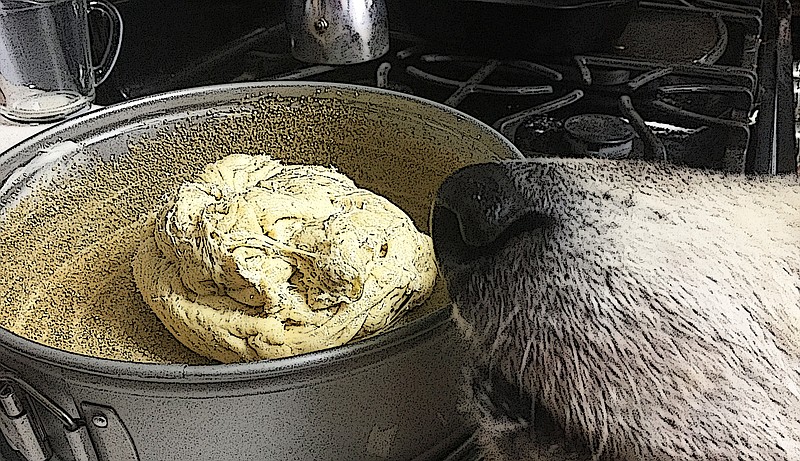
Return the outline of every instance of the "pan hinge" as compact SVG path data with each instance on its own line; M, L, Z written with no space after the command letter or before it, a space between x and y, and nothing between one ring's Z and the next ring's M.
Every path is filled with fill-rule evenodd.
M27 461L47 461L51 455L50 449L34 416L26 407L11 385L5 383L0 389L0 430L11 448L16 451Z
M69 444L73 461L98 461L89 433L83 420L72 417L54 402L42 394L12 373L0 370L0 431L12 449L20 454L25 461L48 461L53 455L43 430L37 418L36 411L30 400L36 401L43 408L57 418L62 423L64 435Z

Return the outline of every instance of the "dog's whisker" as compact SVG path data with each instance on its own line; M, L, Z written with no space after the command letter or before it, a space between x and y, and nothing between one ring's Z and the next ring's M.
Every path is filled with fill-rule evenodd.
M514 335L505 335L506 331L518 314L523 311L524 307L521 303L515 305L512 311L507 315L503 321L498 323L498 327L494 342L493 343L490 350L490 356L492 356L496 353L504 339L508 339Z
M531 359L530 357L530 353L536 337L531 336L527 341L526 347L525 347L517 375L517 384L520 389L526 389L524 380L525 372Z

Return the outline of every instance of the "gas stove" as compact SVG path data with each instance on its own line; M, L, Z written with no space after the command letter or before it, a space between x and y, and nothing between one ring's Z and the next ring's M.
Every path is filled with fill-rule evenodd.
M478 55L447 49L409 34L401 24L393 26L390 51L377 61L347 66L309 65L293 59L284 25L259 29L185 67L182 72L131 82L118 89L123 100L195 85L245 81L296 80L342 82L381 87L419 96L452 106L489 124L506 136L527 156L588 156L661 160L720 171L775 174L797 170L795 146L790 37L788 4L780 0L658 0L642 2L614 48L575 56L548 56L535 59L512 59Z

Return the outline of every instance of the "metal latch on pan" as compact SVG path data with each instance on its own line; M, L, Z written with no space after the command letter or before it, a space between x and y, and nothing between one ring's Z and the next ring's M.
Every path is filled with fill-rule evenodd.
M12 449L20 454L25 461L47 461L53 456L42 428L38 423L34 409L29 400L33 399L62 422L64 435L68 442L74 461L98 461L86 427L81 420L74 418L35 389L11 373L0 370L0 431Z
M13 450L19 452L23 458L29 461L45 461L49 459L51 454L40 427L36 424L34 416L26 407L11 385L7 383L0 382L0 429L9 445Z

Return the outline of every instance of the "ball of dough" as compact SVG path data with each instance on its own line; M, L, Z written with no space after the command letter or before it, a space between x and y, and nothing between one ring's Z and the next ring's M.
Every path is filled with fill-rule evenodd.
M356 186L349 178L328 167L300 165L285 165L265 155L231 155L207 166L195 181L182 184L165 205L148 216L141 243L133 262L135 282L145 301L177 339L200 355L225 363L285 357L338 346L386 327L406 310L423 302L432 292L437 275L431 238L418 231L409 217L385 198Z

